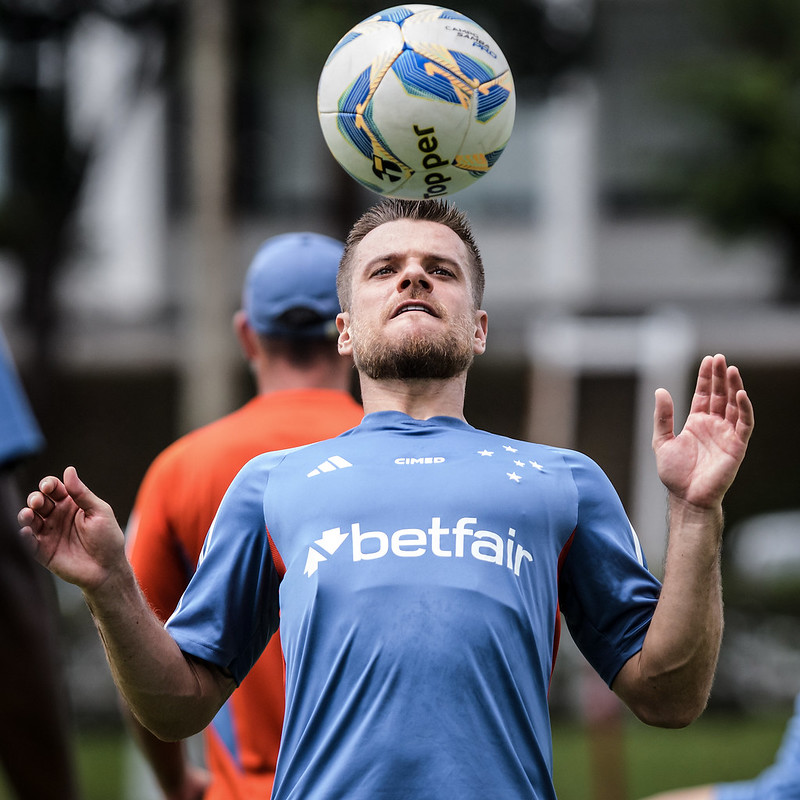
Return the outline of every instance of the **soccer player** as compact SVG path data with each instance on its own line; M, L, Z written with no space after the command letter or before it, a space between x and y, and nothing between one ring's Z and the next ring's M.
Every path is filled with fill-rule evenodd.
M20 382L3 334L0 328L0 634L3 650L3 686L0 701L0 762L15 797L21 800L73 800L79 796L76 770L70 741L56 626L57 611L51 578L35 561L19 537L16 516L21 498L17 481L16 468L22 460L38 452L45 443Z
M689 415L680 434L673 433L673 403L666 389L656 392L653 439L657 468L668 494L669 542L663 587L649 572L621 503L601 469L580 453L511 439L472 428L463 417L468 366L487 346L487 313L482 310L483 268L468 222L454 207L438 201L385 201L364 214L349 233L339 272L339 351L354 356L366 415L357 429L323 443L257 456L234 478L207 536L198 569L165 630L145 606L122 551L122 534L109 507L80 481L74 468L42 480L18 516L22 536L32 539L42 563L81 587L98 626L119 688L143 723L163 738L181 738L203 727L241 681L279 623L286 665L286 711L273 800L452 798L555 798L547 697L562 613L580 649L595 669L641 720L660 726L683 726L700 714L707 700L720 644L722 620L719 562L723 498L743 460L754 416L738 370L719 355L703 358Z
M788 724L780 747L773 764L752 780L725 783L665 792L649 798L649 800L800 800L800 694L795 699L794 713Z
M194 571L206 533L224 493L241 466L257 455L326 439L358 424L364 413L349 392L353 360L338 354L336 320L339 309L335 279L344 244L326 236L306 232L277 235L261 245L249 267L244 285L242 309L234 315L234 331L253 374L257 394L239 410L177 440L156 458L142 481L126 533L129 559L147 601L163 622L172 614ZM283 660L277 634L239 687L204 733L207 772L189 763L181 743L162 743L132 718L134 732L167 800L241 800L270 797L284 711Z

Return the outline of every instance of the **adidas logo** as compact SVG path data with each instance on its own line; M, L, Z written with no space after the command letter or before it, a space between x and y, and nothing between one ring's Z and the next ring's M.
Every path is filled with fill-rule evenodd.
M326 473L334 471L338 469L348 468L353 466L350 462L343 458L338 456L331 456L307 474L307 477L313 477L322 473Z

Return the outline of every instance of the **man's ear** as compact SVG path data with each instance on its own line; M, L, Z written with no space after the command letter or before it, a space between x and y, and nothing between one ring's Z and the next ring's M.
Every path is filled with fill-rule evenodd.
M473 342L473 350L476 355L482 354L485 351L488 332L488 313L482 310L477 310L475 318L475 330Z
M349 312L340 312L336 318L336 325L339 332L338 341L338 350L341 355L352 355L352 340L350 332L350 321Z
M240 309L233 315L233 328L243 354L249 362L258 354L258 336L249 323L245 311Z

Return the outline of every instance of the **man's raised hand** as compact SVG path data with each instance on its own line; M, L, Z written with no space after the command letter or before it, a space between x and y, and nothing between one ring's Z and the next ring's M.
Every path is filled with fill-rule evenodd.
M754 424L753 408L745 390L738 369L734 366L728 366L723 355L705 356L701 364L690 411L682 431L676 436L674 432L674 414L672 398L664 388L656 391L653 443L659 477L675 499L700 509L716 509L733 481L743 459Z
M109 505L90 491L78 476L74 467L66 467L63 480L49 475L40 481L38 490L28 496L26 505L18 514L21 536L28 541L37 560L57 576L90 592L100 587L124 557L124 535Z

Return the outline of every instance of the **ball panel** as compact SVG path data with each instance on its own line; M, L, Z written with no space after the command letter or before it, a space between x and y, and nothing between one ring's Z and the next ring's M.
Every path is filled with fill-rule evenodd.
M338 53L356 39L364 35L359 31L353 29L346 34L335 46L329 55L323 67L323 71L333 59L334 60Z
M510 72L479 88L475 92L476 110L466 135L453 161L455 167L469 172L477 178L487 173L500 157L511 136L515 115L515 95ZM495 87L499 87L502 91L494 93Z
M405 4L388 8L368 18L368 21L390 21L400 26L409 18L416 14L430 10L439 10L438 6L423 4Z
M476 92L477 103L476 114L477 121L484 124L492 120L505 108L507 116L510 112L510 121L507 125L507 135L510 136L515 110L515 98L513 80L510 72L507 72L497 78L480 85ZM498 134L498 138L502 138L502 134Z
M465 109L469 108L471 91L458 77L438 63L411 49L406 49L394 61L391 68L405 92L412 96L455 104Z
M458 155L452 162L454 167L467 172L476 180L488 172L499 158L505 148L490 153L484 154Z
M325 113L336 111L339 107L343 96L356 82L364 80L364 73L368 71L368 78L374 89L394 60L402 51L404 46L399 27L393 23L376 22L374 23L362 23L340 40L329 57L321 73L317 91L318 112Z
M448 20L461 21L468 22L472 24L475 24L470 18L459 12L445 8L439 8L440 13L439 14L440 18Z
M402 34L406 46L443 64L456 73L457 66L441 59L444 52L459 53L477 62L482 62L485 72L482 76L475 76L475 84L508 71L509 66L499 46L482 28L470 19L460 14L453 18L441 16L444 9L438 9L437 13L429 12L420 13L406 20L402 28Z
M382 194L406 182L413 171L398 158L384 147L380 141L371 136L369 131L364 125L362 115L329 113L319 115L323 135L330 150L340 165L355 179L371 190Z
M393 67L376 90L371 105L372 123L399 158L415 170L442 167L457 154L470 126L470 98L455 91L452 82L453 76L437 74L434 81L425 80L431 76L423 74L420 81L407 81L408 75L399 74ZM417 59L409 50L395 63Z
M475 136L475 141L481 143L481 149L492 150L506 145L511 135L515 117L516 98L511 74L508 72L497 79L482 85L475 91L476 105L475 112L470 125L470 137Z

